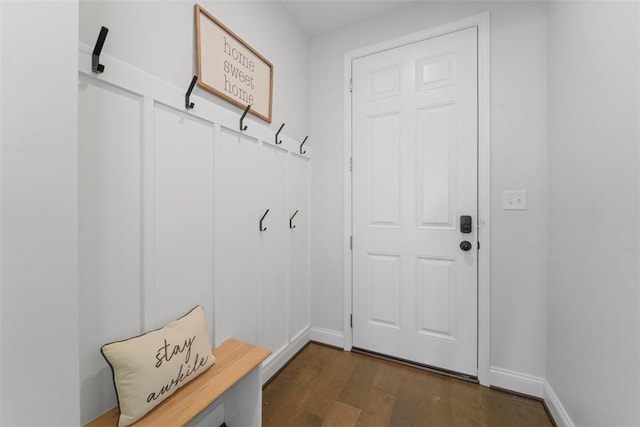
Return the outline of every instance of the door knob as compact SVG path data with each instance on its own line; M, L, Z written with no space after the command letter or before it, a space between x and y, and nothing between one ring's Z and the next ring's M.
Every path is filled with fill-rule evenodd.
M460 249L464 251L468 251L472 248L472 244L468 241L462 241L460 244Z

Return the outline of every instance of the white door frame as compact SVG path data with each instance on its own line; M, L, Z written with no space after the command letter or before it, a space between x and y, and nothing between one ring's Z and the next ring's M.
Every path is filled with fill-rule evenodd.
M344 349L350 352L353 342L351 325L352 303L352 254L351 247L352 225L352 180L350 164L352 153L352 107L350 86L352 75L352 63L354 59L473 27L478 28L478 209L479 219L477 223L478 240L481 246L478 256L478 379L481 385L489 386L490 352L490 163L490 13L486 12L480 14L418 32L403 36L345 53L344 58L344 80L345 86L344 103L345 119L344 123L345 157L345 190L344 195L345 217L343 246L344 253Z

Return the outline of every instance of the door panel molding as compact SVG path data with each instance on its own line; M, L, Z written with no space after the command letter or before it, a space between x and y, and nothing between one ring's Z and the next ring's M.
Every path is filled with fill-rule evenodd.
M478 211L479 215L477 227L478 242L481 242L481 249L478 253L478 379L481 385L490 386L490 204L490 13L486 12L425 30L396 38L345 53L344 58L344 141L345 170L344 175L345 188L344 195L345 217L343 242L344 264L344 349L350 352L353 342L351 325L353 272L351 247L352 225L352 176L350 167L352 154L352 109L350 85L352 76L352 62L357 58L474 27L478 29ZM443 79L437 83L442 84Z

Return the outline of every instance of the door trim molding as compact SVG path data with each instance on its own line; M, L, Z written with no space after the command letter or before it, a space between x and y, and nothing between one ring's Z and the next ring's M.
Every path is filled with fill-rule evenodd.
M343 346L346 351L351 351L353 340L350 318L352 311L352 253L350 243L352 232L352 179L350 165L352 153L352 107L350 86L352 75L352 62L357 58L470 28L477 27L478 31L478 212L479 218L477 226L478 240L481 244L481 249L478 254L478 379L481 385L490 386L490 238L490 180L491 176L490 123L490 18L489 11L473 16L348 52L344 53L344 134L345 186L344 197L345 217L343 242L344 256L344 339Z

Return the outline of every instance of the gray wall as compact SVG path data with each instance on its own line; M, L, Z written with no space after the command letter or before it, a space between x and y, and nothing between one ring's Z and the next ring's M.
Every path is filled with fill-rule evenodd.
M1 425L79 425L77 207L77 85L78 3L70 0L63 2L2 2L0 33L2 64L0 84L1 98L0 164L1 244L1 361L0 391Z
M638 262L639 232L639 89L639 12L637 3L590 2L580 3L557 2L550 5L549 58L549 267L547 379L575 425L607 425L630 426L639 424L640 383Z

